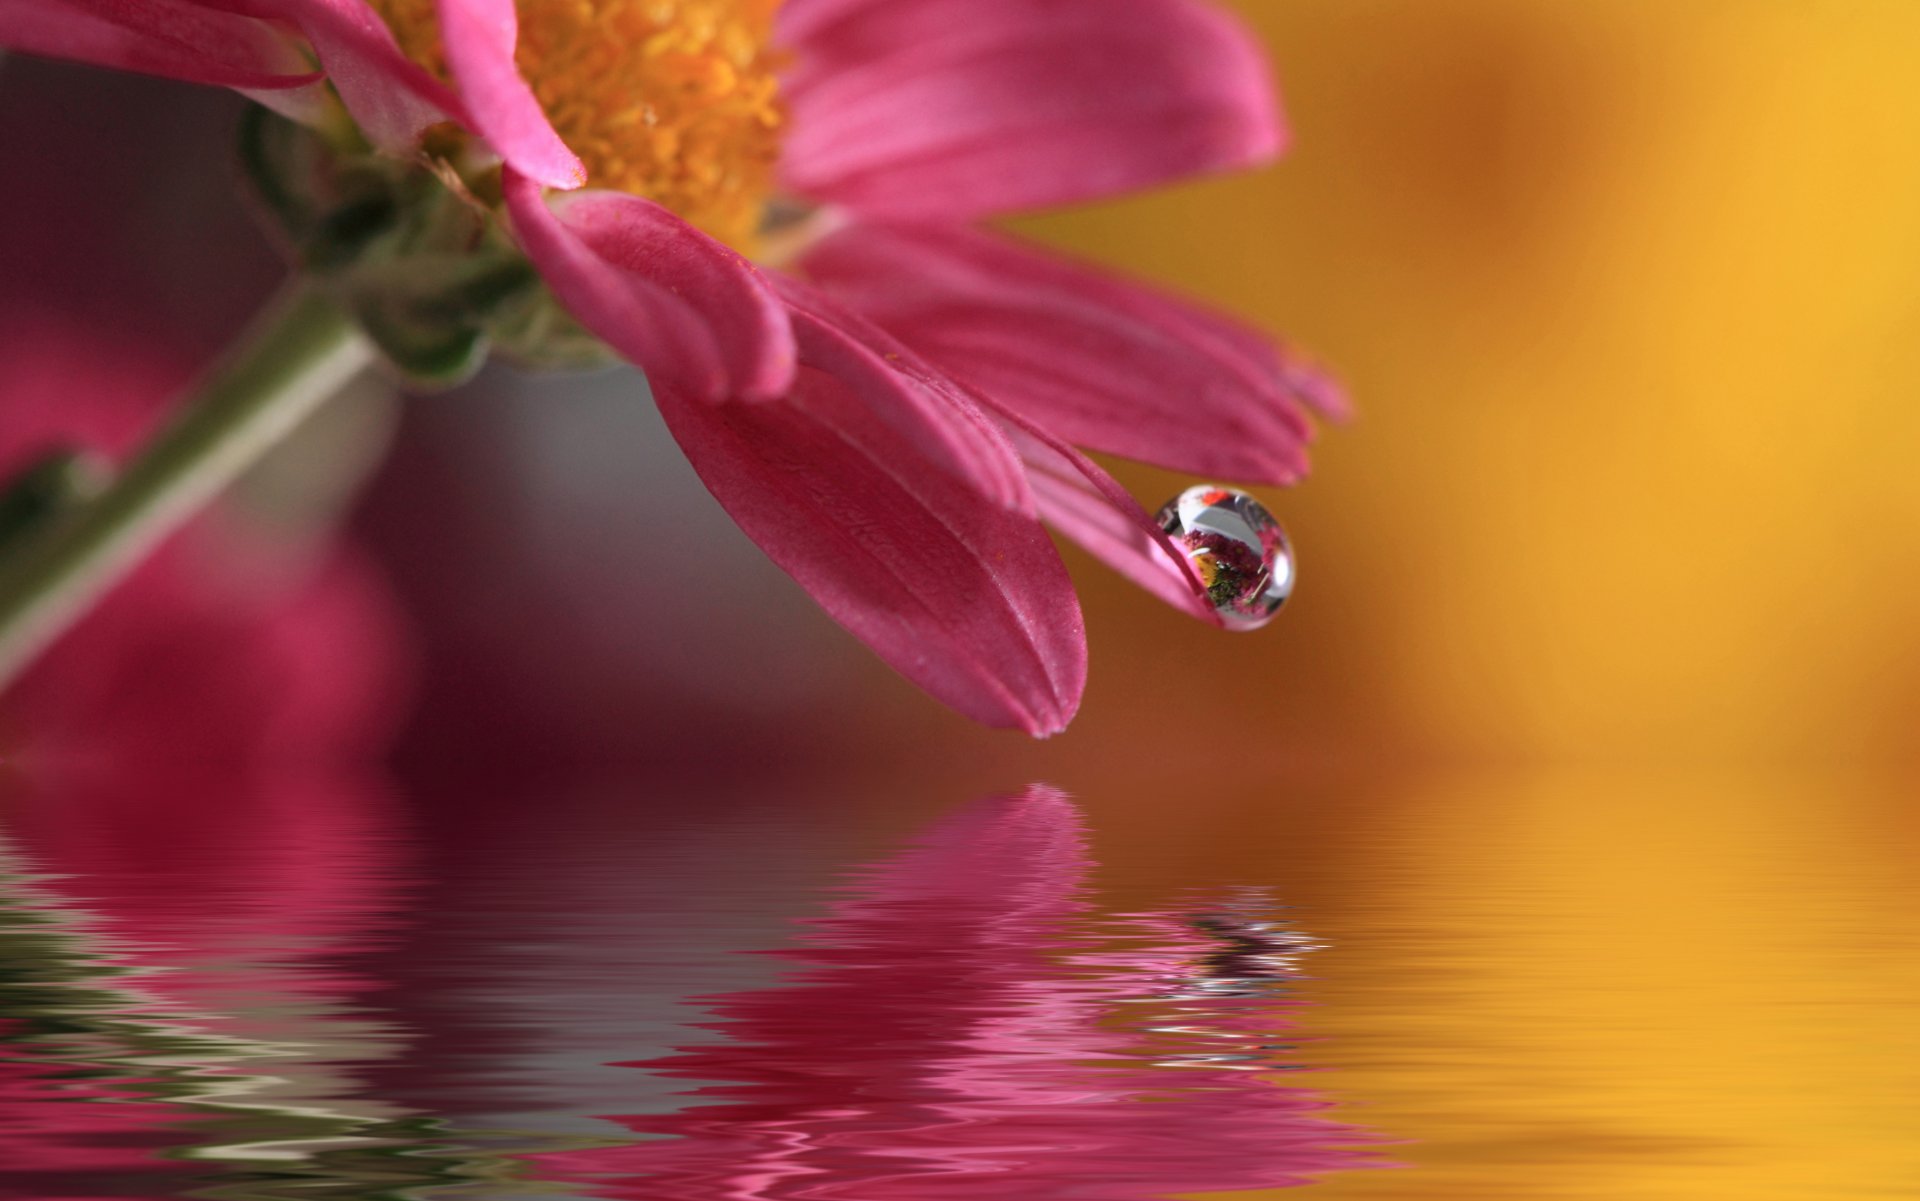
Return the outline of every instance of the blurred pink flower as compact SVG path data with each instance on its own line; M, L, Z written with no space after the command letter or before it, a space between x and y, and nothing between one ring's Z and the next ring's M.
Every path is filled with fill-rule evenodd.
M134 854L145 854L176 825L169 806L153 803L158 779L217 808L228 796L244 811L250 790L276 774L371 763L398 726L407 675L402 620L372 564L347 544L324 551L316 564L262 571L257 562L270 551L260 534L214 513L165 546L109 595L0 698L0 797L14 822L72 824L75 837L106 838ZM14 448L39 442L22 436L26 406L0 409L0 476L22 463ZM63 376L72 429L84 429L102 416L88 410L80 367ZM248 820L214 830L216 837L245 842Z
M151 895L129 908L157 923L193 890L182 886L197 878L252 881L268 896L303 895L303 913L329 884L307 870L303 848L328 846L362 825L364 779L389 743L403 714L409 659L401 616L372 563L347 543L321 550L315 563L262 572L261 559L275 560L259 533L215 512L163 547L36 662L0 699L0 832L13 836L66 871L149 878ZM138 389L91 392L85 358L76 357L62 374L65 420L50 426L30 420L35 406L23 403L0 410L0 475L20 464L19 449L40 445L32 430L97 431L110 442L117 423L139 421Z
M165 545L0 696L0 810L6 833L22 837L70 871L114 870L124 864L228 859L298 887L298 867L245 847L345 776L364 772L393 734L407 690L408 654L400 616L375 568L354 547L324 539L296 552L232 512L214 512ZM243 237L212 241L169 223L177 206L224 215L190 184L172 179L156 194L140 190L138 173L158 159L192 162L201 143L191 105L184 123L161 111L118 112L96 81L83 92L52 76L15 70L5 80L0 156L39 164L8 185L16 220L0 225L0 480L56 448L80 448L117 460L139 443L267 284L256 246ZM41 138L41 130L60 118L98 127L87 144L66 146ZM320 803L294 824L318 836L331 824L358 822ZM145 904L164 911L169 887L162 882ZM180 243L197 251L190 263L170 261Z
M1040 518L1196 618L1219 621L1194 570L1138 505L1076 445L1247 482L1290 483L1305 471L1310 412L1342 409L1336 387L1262 335L1226 317L968 226L1003 214L1101 198L1201 173L1248 167L1277 155L1286 138L1263 53L1232 17L1194 0L988 0L785 0L698 0L656 7L431 0L0 0L0 45L237 88L294 116L315 108L316 62L375 145L409 153L429 128L451 121L487 142L503 161L502 197L518 240L563 305L587 328L646 371L670 428L709 489L745 531L834 616L910 680L973 719L1043 735L1065 728L1085 686L1086 652L1077 598ZM793 274L765 273L743 256L773 189L816 216ZM791 58L776 84L769 39Z
M293 579L251 577L239 568L252 539L204 524L165 548L110 595L0 698L0 740L7 762L0 772L18 778L15 817L56 822L69 810L77 826L124 841L131 851L167 832L175 820L152 802L151 780L165 777L185 792L217 782L207 806L276 776L373 762L397 724L404 672L400 620L372 565L348 547L336 548L318 567ZM215 836L245 843L245 821ZM28 817L42 795L47 813Z

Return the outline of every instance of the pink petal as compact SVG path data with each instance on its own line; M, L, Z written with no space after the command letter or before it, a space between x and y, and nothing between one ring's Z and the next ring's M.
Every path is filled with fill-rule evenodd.
M775 285L790 307L801 363L839 379L921 454L995 503L1032 516L1035 502L1019 457L1005 435L970 396L885 333L796 281L776 276Z
M655 385L712 401L728 399L767 400L785 393L793 378L796 358L794 335L786 307L767 280L744 258L649 200L621 193L581 192L558 198L551 209L538 183L509 170L504 181L505 197L518 237L560 301L583 325L645 371Z
M278 30L251 17L215 10L187 0L0 0L0 48L211 85L253 89L287 89L309 84L319 77Z
M1276 96L1259 44L1233 17L1196 0L1130 0L1118 14L1111 0L829 0L808 4L797 0L781 12L781 35L799 56L786 88L792 117L782 161L791 190L867 213L945 219L970 219L1115 195L1181 178L1254 165L1277 155L1285 139Z
M1307 471L1308 406L1325 407L1338 388L1310 368L1285 356L1268 338L1223 315L995 235L953 227L865 224L835 232L808 253L800 267L820 286L968 385L1077 444L1205 476L1269 483L1291 483Z
M1062 730L1077 708L1085 678L1086 656L1080 609L1059 556L1037 520L988 503L969 487L931 464L846 381L804 365L786 399L763 405L706 406L657 389L661 411L696 471L742 529L839 621L903 675L938 699L979 722L1045 736Z
M517 16L513 0L439 0L438 9L446 59L477 130L517 172L553 188L576 188L586 182L585 167L554 130L537 98L519 73L514 57L518 31Z
M1153 536L1133 520L1130 508L1119 506L1084 483L1034 467L1033 484L1044 517L1048 524L1125 578L1171 606L1212 625L1222 624L1212 605L1189 586L1187 578L1169 564Z
M1009 410L1000 409L1029 468L1031 485L1038 500L1040 513L1050 525L1126 578L1177 609L1215 626L1224 625L1194 567L1149 513L1106 471L1066 442Z
M274 19L281 16L280 7L276 0L196 0L198 7L265 19Z
M415 148L424 129L450 119L470 125L460 101L439 81L403 54L386 24L364 0L258 0L273 7L306 35L349 112L375 146L400 154Z

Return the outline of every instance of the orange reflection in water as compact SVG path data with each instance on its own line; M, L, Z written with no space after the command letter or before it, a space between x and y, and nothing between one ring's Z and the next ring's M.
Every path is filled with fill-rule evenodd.
M1920 1180L1920 922L1920 884L1912 870L1920 845L1910 786L1848 778L1558 775L1460 779L1355 791L1344 808L1333 798L1254 798L1209 823L1234 835L1185 838L1167 813L1120 803L1095 809L1106 859L1127 879L1145 879L1168 846L1174 860L1212 850L1227 874L1259 870L1233 847L1295 846L1289 895L1338 953L1317 962L1305 1056L1342 1115L1405 1143L1389 1148L1404 1170L1330 1176L1305 1191L1316 1200L1570 1199L1601 1201L1905 1201Z

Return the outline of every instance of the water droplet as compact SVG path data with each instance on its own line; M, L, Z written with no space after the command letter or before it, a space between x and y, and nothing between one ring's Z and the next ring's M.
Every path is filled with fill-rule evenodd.
M1264 625L1281 609L1293 590L1295 572L1291 547L1283 528L1265 507L1248 492L1213 485L1199 485L1188 489L1162 507L1156 518L1175 545L1184 553L1207 590L1212 604L1230 630L1252 630Z

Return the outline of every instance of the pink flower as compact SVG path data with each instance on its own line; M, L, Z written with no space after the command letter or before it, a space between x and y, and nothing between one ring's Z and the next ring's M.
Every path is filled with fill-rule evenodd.
M1336 387L1260 334L1206 309L970 227L985 219L1263 163L1286 138L1262 53L1237 23L1200 0L613 0L0 0L0 44L242 89L288 114L314 114L326 104L315 62L371 142L399 154L427 147L470 174L474 148L489 147L503 169L472 190L498 197L520 245L574 319L648 373L658 405L696 470L740 526L832 614L914 683L974 719L1043 735L1062 730L1080 703L1087 659L1077 599L1041 518L1182 610L1218 622L1201 580L1145 512L1077 446L1210 476L1284 485L1305 472L1310 413L1341 410ZM791 242L787 274L754 265Z

